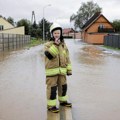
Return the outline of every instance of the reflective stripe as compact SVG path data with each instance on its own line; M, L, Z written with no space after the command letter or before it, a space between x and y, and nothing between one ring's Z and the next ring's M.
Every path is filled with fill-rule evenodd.
M66 75L67 71L67 69L65 68L58 67L60 68L47 69L46 70L46 76L51 76L59 74Z
M52 69L46 69L46 76L56 75L59 74L59 68L56 68Z
M49 51L53 56L57 56L55 55L59 54L59 52L57 48L53 45L52 45L49 50Z
M54 100L47 100L47 105L50 106L56 106L56 99Z
M71 64L68 64L67 66L67 70L72 70L72 68Z
M58 97L59 101L67 101L68 97L67 95L65 96L63 96L59 97L61 96Z
M59 70L60 68L60 73L66 75L67 69L65 68L61 68L60 66Z

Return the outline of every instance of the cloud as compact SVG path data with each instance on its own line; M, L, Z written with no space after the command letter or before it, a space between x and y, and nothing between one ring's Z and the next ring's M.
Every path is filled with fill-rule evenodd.
M43 7L49 4L51 4L51 6L45 8L44 16L48 21L52 22L56 21L60 22L63 26L67 26L71 27L71 22L70 24L69 19L72 14L77 12L80 7L82 2L86 2L91 0L57 0L43 0L45 1L35 0L1 0L0 3L0 14L4 16L5 17L9 17L9 16L13 17L15 21L17 21L23 18L25 18L29 20L31 20L32 15L32 11L35 11L36 18L37 22L41 20L43 17ZM104 14L106 18L111 21L115 19L119 19L120 18L120 14L118 12L120 8L119 7L120 1L118 0L98 0L93 0L93 2L96 2L101 8L102 6L103 12L103 16Z
M62 19L64 18L60 19L59 17L59 19L52 21L58 23L64 28L70 28L74 26L72 25L74 24L70 23L69 19Z

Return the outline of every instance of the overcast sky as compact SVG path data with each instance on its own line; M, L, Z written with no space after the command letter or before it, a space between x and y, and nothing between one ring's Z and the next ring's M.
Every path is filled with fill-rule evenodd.
M7 17L12 16L10 17L14 18L14 21L17 21L23 18L25 18L31 20L32 12L33 11L35 11L36 19L37 22L41 20L43 17L43 7L48 6L46 5L51 4L51 6L45 8L45 13L44 17L49 21L52 22L56 22L60 23L63 27L71 27L73 26L72 23L69 22L70 17L72 14L77 12L80 7L82 2L86 2L91 0L0 0L0 15L1 15L7 18ZM120 0L94 0L92 1L96 3L102 8L102 12L105 17L110 21L112 21L115 19L120 19Z

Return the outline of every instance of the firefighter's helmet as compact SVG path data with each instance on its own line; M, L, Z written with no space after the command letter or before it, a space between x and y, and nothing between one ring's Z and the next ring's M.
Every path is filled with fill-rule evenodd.
M57 23L53 23L50 28L50 32L51 34L54 30L59 29L62 31L62 27Z

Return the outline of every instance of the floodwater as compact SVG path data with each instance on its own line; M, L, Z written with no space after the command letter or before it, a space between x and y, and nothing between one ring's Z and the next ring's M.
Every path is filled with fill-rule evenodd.
M75 44L71 45L72 42L67 44L72 47L69 48L74 48L73 50L71 49L70 50L72 54L71 54L73 69L73 75L69 78L68 76L69 88L69 92L70 100L72 101L73 105L72 113L73 117L73 120L120 120L120 104L119 106L120 98L120 52L116 51L108 50L100 46L90 45L84 44L80 42L74 42Z
M73 76L67 77L68 81L68 92L69 100L72 102L73 106L71 110L70 109L60 108L61 113L57 114L50 113L46 109L46 95L45 74L44 63L43 46L41 45L28 49L10 52L10 53L1 54L0 59L0 120L71 120L68 116L72 115L73 120L120 120L120 104L119 106L120 98L120 52L106 49L101 46L91 45L85 44L79 41L71 40L66 40L67 45L69 50L72 64L73 72Z

